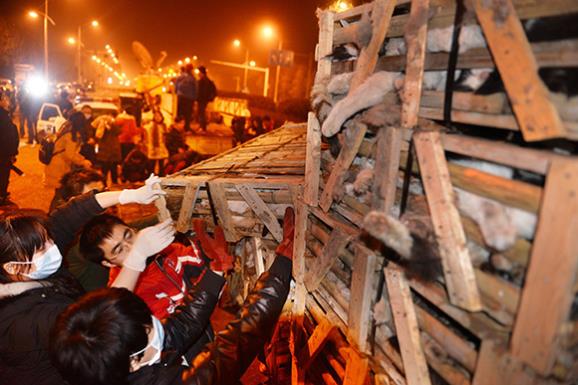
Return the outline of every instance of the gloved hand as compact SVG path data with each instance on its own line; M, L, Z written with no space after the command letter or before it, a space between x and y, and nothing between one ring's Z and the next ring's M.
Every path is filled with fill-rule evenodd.
M218 272L225 272L233 269L234 258L227 252L227 244L223 230L220 226L215 227L214 234L214 238L210 237L206 232L206 224L204 220L200 219L195 219L193 222L193 228L200 243L203 251L208 258L211 259L210 266L211 270Z
M122 204L132 203L147 204L151 203L155 200L162 195L166 195L166 192L163 191L160 186L161 179L153 174L152 173L146 181L145 180L145 185L137 189L124 189L119 196L119 203Z
M295 220L295 216L293 208L287 207L284 215L283 230L283 239L276 249L276 254L284 256L292 260L293 256L293 244L294 240Z
M124 261L123 266L133 270L142 272L146 267L146 261L148 257L152 256L161 251L171 244L175 237L175 230L173 226L172 220L168 219L167 220L154 226L148 227L138 232L132 246L131 250Z

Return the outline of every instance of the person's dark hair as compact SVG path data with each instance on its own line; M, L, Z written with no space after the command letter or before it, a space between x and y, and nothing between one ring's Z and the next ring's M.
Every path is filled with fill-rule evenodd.
M125 108L125 112L129 115L134 116L135 114L135 107L133 106L128 106Z
M27 262L31 260L36 251L42 249L48 240L52 239L46 225L46 217L40 214L36 211L20 210L0 216L0 267L8 262ZM0 268L0 282L10 282L11 280L5 269Z
M179 123L185 121L185 120L183 116L180 115L174 118L174 123Z
M185 67L185 72L191 75L193 74L194 66L191 64L187 64Z
M90 109L92 112L92 107L90 105L86 104L82 106L81 109L82 110L86 108Z
M206 67L202 66L199 66L198 68L199 72L203 74L204 75L206 75L207 69L206 71Z
M146 347L148 342L147 331L152 326L151 311L141 298L124 288L104 288L87 294L66 308L58 317L50 335L49 352L53 363L65 380L72 384L94 385L109 384L117 385L126 384L130 369L130 355Z
M66 201L71 198L82 194L85 185L95 182L102 182L104 185L104 179L101 173L95 170L82 168L67 172L60 180L60 191L64 200Z
M99 263L105 260L103 251L100 246L104 240L112 235L113 227L117 225L127 225L121 219L113 215L107 214L102 214L92 219L84 226L79 239L79 247L82 254L85 258L95 263Z

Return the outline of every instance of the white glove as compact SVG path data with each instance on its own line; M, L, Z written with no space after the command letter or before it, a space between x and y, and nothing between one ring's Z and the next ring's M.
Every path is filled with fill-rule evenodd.
M145 185L137 189L124 189L119 196L119 203L123 205L129 203L134 203L147 204L151 203L159 197L167 193L163 191L160 186L161 179L153 174L152 173L146 181L145 180Z
M123 266L133 270L142 272L146 267L146 261L148 257L152 256L161 251L171 244L175 237L175 231L171 218L154 226L148 227L138 232L132 246L131 250L123 262Z

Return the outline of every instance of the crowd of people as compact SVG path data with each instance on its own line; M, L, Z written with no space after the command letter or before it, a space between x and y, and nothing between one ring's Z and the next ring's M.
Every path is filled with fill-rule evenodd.
M137 125L133 108L128 106L118 114L113 112L95 117L89 103L76 110L64 92L58 102L66 117L54 118L54 133L28 131L28 143L39 142L39 159L44 165L44 187L53 190L57 188L62 177L71 170L82 168L91 168L99 170L102 174L106 185L128 182L132 183L143 181L151 172L161 176L178 171L207 157L190 149L186 142L185 117L177 116L171 125L167 126L164 115L153 106L149 114L143 114L141 125ZM13 101L8 93L0 91L0 205L9 203L8 185L10 170L14 168L20 139L25 140L23 126L19 129L13 122Z
M177 235L170 220L156 224L154 218L145 218L139 223L127 224L118 217L104 211L120 204L149 204L165 194L159 187L160 178L151 175L140 188L117 191L102 191L104 184L101 174L86 170L71 173L63 179L48 215L31 210L16 209L0 216L0 377L5 384L235 384L270 338L289 291L294 235L294 214L290 208L286 212L283 227L284 237L277 249L277 258L268 271L261 276L236 317L224 330L214 336L209 321L225 285L223 275L232 269L234 263L222 230L216 226L213 235L208 234L203 219L193 221L194 233Z

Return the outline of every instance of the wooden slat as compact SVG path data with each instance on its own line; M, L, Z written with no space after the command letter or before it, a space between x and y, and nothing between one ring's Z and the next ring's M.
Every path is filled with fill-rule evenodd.
M191 219L193 212L195 203L198 197L201 185L199 184L194 185L190 182L185 188L180 211L176 227L177 231L184 233L190 229L191 225Z
M338 255L342 252L350 241L350 237L339 229L335 228L331 233L328 241L323 249L321 258L316 258L305 272L305 283L308 290L312 291L316 290L337 259Z
M283 230L279 224L275 215L266 203L262 200L254 189L244 184L240 184L235 186L237 190L243 197L249 206L257 216L269 230L275 239L279 242L281 242L283 238Z
M513 109L525 139L529 141L541 140L564 136L566 132L556 109L550 100L548 91L538 74L538 67L521 23L519 20L511 0L502 0L498 2L489 2L485 0L474 0L476 13L509 97Z
M377 258L375 253L359 245L356 249L356 256L354 260L353 270L351 280L350 305L348 311L348 327L349 329L348 338L362 353L369 353L369 343L368 338L371 325L372 305L375 295L374 289L375 285L374 280L378 278L375 273L377 262Z
M293 274L296 284L292 310L292 316L290 340L290 347L292 358L292 385L304 384L305 378L305 372L301 369L297 358L298 352L301 348L303 340L303 326L307 297L307 290L304 283L305 275L305 261L306 239L308 216L308 206L304 203L303 196L303 191L301 187L288 186L293 200L293 205L295 212L295 227L293 253Z
M482 341L479 357L472 384L477 385L514 384L534 385L547 383L544 380L540 381L525 370L521 363L509 355L505 347L498 341L491 340L487 339Z
M207 185L210 192L211 198L214 204L214 209L216 210L216 214L221 223L227 242L234 242L239 241L240 237L235 228L226 198L225 193L225 189L222 183L216 182L208 182Z
M415 127L417 123L422 87L423 74L426 49L427 27L429 7L429 0L414 1L413 0L411 6L410 14L406 30L405 37L407 48L406 63L406 74L404 82L401 122L402 128L411 129Z
M578 265L578 195L578 162L570 161L554 160L547 177L542 206L523 291L512 339L512 349L513 355L531 366L541 374L546 375L550 373L554 364L559 343L558 332L562 323L567 320L574 297L574 287Z
M308 117L307 148L305 164L305 186L304 199L307 204L311 206L317 206L319 194L319 183L321 159L321 130L319 122L313 112L309 112Z
M458 211L454 203L455 199L443 148L442 149L440 133L433 132L422 132L414 134L414 141L422 179L425 188L428 204L440 250L445 278L450 300L453 304L471 311L479 311L482 307L470 257L466 245L466 239Z
M578 65L578 40L574 39L532 43L531 48L539 67L569 67ZM459 55L457 65L457 69L490 68L494 67L494 62L488 49L484 47L471 49ZM378 71L403 71L406 64L405 56L400 55L398 56L384 56L379 59L376 69ZM427 53L424 68L426 70L439 70L443 71L447 70L447 65L449 57L448 53L439 52L441 53Z
M403 360L404 368L406 379L408 385L424 385L431 384L424 353L421 345L420 336L414 305L411 296L410 288L402 271L395 268L385 268L384 273L398 339Z
M395 195L399 170L402 136L401 130L397 127L382 127L378 133L375 161L372 202L372 209L389 213L395 202Z
M327 320L325 319L315 328L308 340L306 345L299 352L297 361L301 367L300 370L305 371L312 363L323 348L328 340L330 334L336 330L336 326Z
M343 385L364 385L368 375L369 375L369 362L368 358L362 357L352 349L350 351L349 358L346 365L345 376L343 383Z
M265 270L264 258L262 250L262 239L259 237L251 237L250 241L251 243L251 247L253 250L255 260L254 260L256 271L256 276L260 276Z

